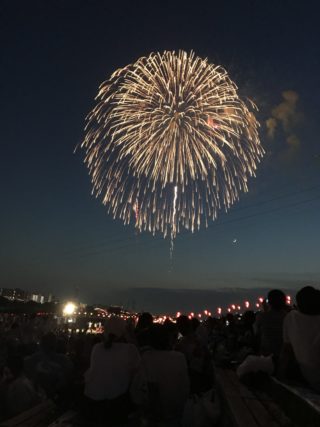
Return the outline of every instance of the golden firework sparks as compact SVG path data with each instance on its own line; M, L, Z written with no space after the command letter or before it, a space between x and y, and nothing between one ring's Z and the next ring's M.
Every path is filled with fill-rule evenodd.
M227 210L238 199L241 191L248 191L248 176L254 176L257 165L264 153L258 134L258 122L250 109L257 108L251 101L247 104L239 98L237 87L223 68L198 57L193 53L165 51L140 58L136 62L114 72L110 78L101 85L97 98L97 104L87 118L86 133L82 146L86 153L85 159L92 181L94 194L100 197L114 218L121 218L127 225L132 219L140 231L147 230L175 237L182 227L194 231L216 218L218 210L223 207Z

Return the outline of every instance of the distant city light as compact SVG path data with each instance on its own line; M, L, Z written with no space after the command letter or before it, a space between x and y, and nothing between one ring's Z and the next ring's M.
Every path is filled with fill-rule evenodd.
M249 308L250 304L249 301L245 301L245 307L248 308Z
M69 302L64 306L63 310L63 314L66 316L71 315L75 312L76 308L76 305L74 303L70 302Z

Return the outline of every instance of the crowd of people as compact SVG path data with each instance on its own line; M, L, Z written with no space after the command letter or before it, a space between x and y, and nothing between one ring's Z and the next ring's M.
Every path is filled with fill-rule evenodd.
M53 400L62 412L73 407L78 415L75 422L83 426L122 425L143 420L144 425L180 425L189 396L200 396L209 392L212 402L215 398L214 366L238 366L250 355L272 356L275 375L283 380L298 381L320 392L320 291L310 286L301 289L296 296L296 304L293 308L286 304L286 295L280 290L271 290L267 296L261 312L246 311L242 316L229 313L219 318L209 317L203 321L181 315L174 322L167 320L163 324L155 323L151 313L142 313L135 323L116 316L107 319L103 334L68 334L60 330L51 318L2 316L0 324L0 406L2 418L10 418L47 399Z

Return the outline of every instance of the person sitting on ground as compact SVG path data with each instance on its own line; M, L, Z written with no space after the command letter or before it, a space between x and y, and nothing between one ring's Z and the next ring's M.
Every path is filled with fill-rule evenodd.
M268 292L267 302L269 309L261 313L257 316L254 328L258 341L259 353L265 356L272 355L276 363L279 358L283 342L283 321L288 312L286 308L286 295L281 290L275 289Z
M30 356L26 357L24 363L26 375L32 380L36 387L40 386L46 393L49 398L56 398L67 389L72 378L73 371L73 367L71 362L66 355L57 353L57 339L55 333L49 332L42 337L40 343L40 350Z
M168 345L168 349L172 350L177 342L179 333L176 323L174 323L168 319L167 318L163 324L163 325L168 335L168 341L169 339Z
M135 330L135 334L138 345L140 349L140 351L143 351L145 346L146 346L146 336L148 335L148 331L151 326L152 328L153 322L153 317L150 313L146 312L143 313L139 315L137 324Z
M141 359L137 349L133 344L127 343L124 340L126 329L126 323L122 318L114 316L107 320L105 324L104 341L95 345L92 351L91 356L90 366L88 370L85 374L85 387L84 394L86 398L86 415L91 421L93 416L96 422L100 422L105 421L107 416L108 425L113 425L127 421L128 416L132 409L131 397L136 404L140 400L134 396L130 396L130 387L141 366Z
M3 375L0 387L2 400L4 404L4 412L7 417L12 417L25 411L40 403L41 397L36 391L31 381L25 376L23 366L24 366L23 359L20 355L10 356L7 362L6 366L3 371Z
M174 349L181 352L185 355L187 362L192 393L201 393L210 390L213 384L213 367L210 354L208 348L202 344L196 334L196 332L193 328L193 324L189 318L183 315L177 319L177 326L179 331L182 336L179 340Z
M285 316L283 327L283 336L284 344L280 359L279 373L280 377L285 378L288 374L290 363L295 360L305 381L315 389L320 391L320 291L310 286L306 286L299 291L296 296L296 301L298 310L293 310Z
M158 422L175 422L179 423L190 389L187 364L183 354L172 350L170 346L171 336L171 332L167 325L154 324L150 329L147 339L149 349L142 354L142 358L143 372L145 372L149 395L146 413L149 423Z
M237 346L238 348L235 356L235 360L239 363L245 360L248 355L256 353L256 338L254 332L253 326L255 322L255 313L250 310L246 310L243 314L239 322L238 327L238 333Z

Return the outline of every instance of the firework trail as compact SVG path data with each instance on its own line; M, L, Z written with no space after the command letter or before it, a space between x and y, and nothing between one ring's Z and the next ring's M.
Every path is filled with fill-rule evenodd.
M259 141L257 120L251 110L255 108L252 102L245 102L239 98L236 86L223 68L198 57L193 53L167 51L163 53L154 53L114 72L111 77L100 86L96 106L87 117L86 134L81 146L85 151L85 162L89 170L95 196L102 197L102 201L114 218L121 218L126 225L133 221L139 231L159 232L173 240L183 227L194 231L214 220L220 208L227 210L238 199L241 191L248 191L247 179L255 174L255 170L264 153Z
M171 228L171 232L170 251L170 255L171 263L173 259L174 243L174 239L176 236L176 207L178 191L178 187L176 185L174 188L173 213L172 222Z

